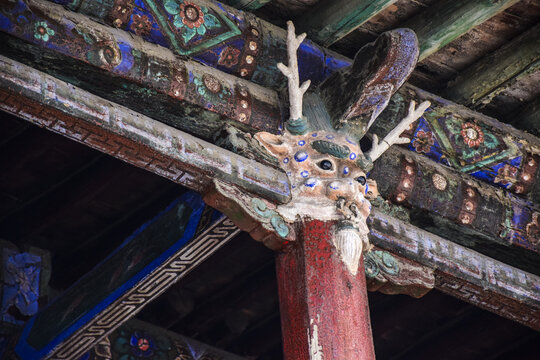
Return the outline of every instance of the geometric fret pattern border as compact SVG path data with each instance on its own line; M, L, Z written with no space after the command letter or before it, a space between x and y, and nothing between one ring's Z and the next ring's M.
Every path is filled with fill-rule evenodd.
M179 280L184 277L193 269L223 246L231 239L235 237L240 231L227 217L222 216L188 244L171 256L160 266L141 280L129 291L123 296L112 303L106 309L96 316L87 324L68 338L46 355L44 359L77 359L96 345L99 341L135 315L146 305L156 298ZM16 350L20 356L19 347L25 338L21 338Z

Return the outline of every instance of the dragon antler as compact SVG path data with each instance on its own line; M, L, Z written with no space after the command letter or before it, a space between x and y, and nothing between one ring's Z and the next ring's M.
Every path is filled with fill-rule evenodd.
M288 84L290 108L290 119L291 125L297 129L300 121L304 126L299 126L303 130L297 131L295 135L305 133L307 130L307 121L303 119L302 110L302 103L304 94L310 85L310 80L308 80L299 85L299 75L297 57L297 51L300 45L306 37L305 33L295 36L295 28L292 21L287 21L287 31L288 29L287 39L288 67L282 63L278 63L277 66L282 73L288 78ZM289 125L287 129L292 130Z
M397 126L389 132L389 133L380 143L377 136L373 134L373 140L372 147L367 155L373 162L377 159L393 144L403 144L408 143L412 140L400 136L407 128L412 123L421 117L427 108L431 105L429 101L424 101L415 108L416 102L411 100L407 116L401 120Z

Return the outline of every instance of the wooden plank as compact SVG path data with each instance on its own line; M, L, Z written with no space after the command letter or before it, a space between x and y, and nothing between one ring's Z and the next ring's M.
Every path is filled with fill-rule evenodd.
M415 31L418 37L420 46L420 52L419 61L422 60L491 17L504 10L517 2L517 0L503 0L499 1L491 0L487 1L481 0L444 0L436 3L404 23L402 27L408 27Z
M437 269L436 276L436 288L504 317L517 321L536 330L540 330L540 277L523 271L480 254L463 246L454 243L385 214L374 208L368 222L370 229L370 239L375 245L424 265Z
M35 26L21 27L15 26L20 11L5 9L10 19L1 23L0 27L8 36L4 34L0 37L3 44L1 52L30 66L68 81L90 92L127 106L170 125L195 134L202 138L209 139L228 122L234 122L248 129L277 132L281 121L276 92L195 62L187 60L160 46L146 42L140 38L104 25L98 24L87 17L44 1L33 2L26 8L35 23L44 24L55 33L46 40L35 36ZM73 32L73 24L77 24L77 31Z
M102 338L132 317L148 303L158 296L234 237L240 231L226 217L216 214L204 212L205 205L199 195L189 192L171 204L164 211L138 229L116 250L94 269L67 290L45 309L34 316L27 322L16 346L16 354L23 359L41 359L45 358L66 359L79 358Z
M523 110L513 119L514 123L513 124L521 129L527 131L536 136L540 136L540 96L523 107ZM540 188L538 188L539 193L540 192Z
M369 317L369 311L365 274L360 271L353 275L342 261L332 240L335 223L315 220L307 220L299 225L301 229L296 243L283 252L278 254L276 261L284 354L284 360L356 359L361 360L375 359L375 354ZM364 268L362 259L359 268Z
M336 1L324 1L320 2L295 21L299 33L306 32L310 39L323 46L329 46L342 38L360 26L368 20L392 4L397 0L338 0Z
M241 360L246 358L241 357L181 335L175 333L140 320L132 319L127 322L110 334L102 339L94 348L82 357L83 359L94 360L104 360L119 359L126 356L151 357L159 359L172 359L185 360L208 359L233 360Z
M0 57L0 86L2 93L0 97L0 105L2 109L34 123L147 170L151 171L194 190L202 191L211 185L214 178L239 185L245 189L278 202L286 202L290 195L288 179L284 173L237 155L121 106L105 100L73 86L4 57Z
M540 66L540 24L538 24L502 47L485 57L460 73L449 85L444 94L448 98L462 104L479 108L488 103L499 93L509 86L512 81L538 70Z

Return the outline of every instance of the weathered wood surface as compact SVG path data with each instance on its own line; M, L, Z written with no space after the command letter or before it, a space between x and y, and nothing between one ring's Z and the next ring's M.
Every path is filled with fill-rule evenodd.
M227 218L212 210L204 212L205 206L200 195L189 192L174 202L164 211L138 229L117 249L93 270L82 278L47 307L28 321L16 346L16 352L22 359L40 359L44 358L65 359L78 358L91 348L96 342L132 317L148 303L158 296L234 237L240 231Z
M450 99L462 104L479 108L488 103L509 84L513 80L524 76L532 71L538 71L539 65L533 65L540 60L540 24L535 26L502 47L480 60L459 74L455 80L450 83L444 94Z
M101 340L94 348L81 358L91 360L114 360L134 357L139 358L191 360L203 359L214 360L241 360L245 358L229 353L192 339L142 321L136 319L132 319Z
M514 124L536 136L540 136L540 97L529 103L523 107L522 111L518 114L514 120L513 124ZM538 194L536 198L540 198L540 194ZM540 192L539 188L536 192Z
M526 325L540 331L540 277L523 271L478 253L463 246L454 243L373 209L368 223L370 227L370 240L377 246L429 267L437 269L435 287L495 313ZM482 288L482 297L475 297L475 291L479 293ZM464 291L459 291L462 286Z
M286 360L349 359L367 360L375 358L369 315L369 309L366 288L366 279L363 271L353 275L342 261L332 241L334 223L315 220L307 220L299 225L297 242L278 255L276 261L284 354ZM360 268L364 264L360 260Z
M216 147L212 155L227 156L234 166L229 168L221 157L211 161L208 151L214 149L213 145L200 141L171 128L160 125L157 129L169 129L169 137L153 129L154 121L130 111L116 104L112 104L63 82L52 78L3 57L0 68L1 80L0 105L3 110L13 113L20 117L152 172L195 190L204 191L210 183L209 174L230 179L232 183L236 182L255 194L272 198L276 201L287 201L283 191L288 189L282 181L286 179L283 174L253 161L249 161ZM501 290L494 288L495 293L511 298L512 289L519 289L515 292L531 298L530 289L534 287L518 282L506 288L504 282ZM170 140L181 135L180 139L187 139L183 145L194 144L189 157L176 152L176 146L161 146L163 141L168 145ZM420 262L424 255L422 252L409 255L396 252L408 258L428 266L433 263L427 258ZM408 231L410 235L409 240L415 247L416 242L414 234L421 233L428 237L434 236L415 227L409 227ZM530 275L512 267L517 279L525 279ZM134 119L145 119L145 127L132 126ZM453 270L460 279L462 269L458 267ZM477 285L487 287L487 280L479 280ZM459 246L445 240L444 247ZM471 251L463 247L458 247L465 255ZM407 249L407 242L402 242L402 248ZM380 213L374 210L373 217ZM496 273L491 279L499 278ZM239 169L235 164L243 164ZM232 172L223 171L228 169Z
M419 60L422 60L486 20L509 7L517 2L517 0L443 0L434 4L411 19L405 22L404 27L408 27L415 31L418 37L420 46L420 55Z
M335 0L333 1L322 1L312 8L299 18L295 20L299 33L306 32L310 39L323 46L329 46L345 36L360 26L372 17L376 15L387 7L393 4L397 0Z
M19 8L9 10L6 4L1 5L4 11L9 12L10 21L1 24L2 30L24 42L2 35L3 46L1 52L26 64L68 81L86 90L115 102L125 103L133 109L170 125L208 139L228 122L233 122L240 126L257 131L277 132L280 125L280 112L276 92L179 56L169 50L108 26L97 24L89 18L45 1L37 1ZM21 13L33 21L33 26L19 26L16 19ZM52 31L54 35L48 35L47 41L37 35L37 28ZM73 31L75 24L77 31Z
M191 189L201 191L211 185L214 178L241 185L245 189L278 202L286 202L290 195L288 180L282 172L273 169L237 155L121 106L105 100L45 74L41 73L7 58L1 56L0 60L1 105L2 109L89 146L141 167L159 174Z

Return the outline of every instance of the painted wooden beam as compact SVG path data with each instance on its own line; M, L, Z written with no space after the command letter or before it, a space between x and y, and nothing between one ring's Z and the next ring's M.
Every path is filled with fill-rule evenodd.
M376 359L371 331L365 274L361 270L353 275L342 261L332 239L336 223L313 220L306 220L299 225L300 229L296 243L277 255L276 262L284 355L285 360L351 359L366 360ZM360 259L360 269L364 262Z
M534 329L540 330L540 277L523 271L483 255L479 253L418 228L410 224L387 215L374 208L368 222L370 229L370 239L372 243L382 248L422 264L436 269L436 288L480 307L521 323Z
M192 24L186 19L178 1L162 0L125 1L121 0L101 2L97 3L92 0L50 0L92 18L101 23L118 28L139 36L146 41L171 49L177 55L188 56L207 65L267 87L279 89L285 85L285 80L275 66L279 62L286 63L286 31L246 12L241 11L215 1L195 0L189 2L195 5L191 9L203 18L205 22ZM351 63L346 58L328 49L324 49L307 39L299 49L298 58L301 65L301 81L310 79L314 85L320 83L333 71ZM29 0L30 7L38 6L42 9L57 13L62 9L42 0Z
M403 27L408 27L415 31L418 37L420 46L420 53L419 60L422 60L432 54L478 25L517 2L518 0L445 0L436 2L403 24Z
M120 359L126 357L130 357L134 355L139 358L171 359L186 360L209 359L232 360L241 360L245 358L233 354L156 326L133 318L125 323L113 332L105 337L91 350L81 358L91 360L103 360Z
M134 232L123 244L91 271L26 323L15 349L18 356L23 359L75 359L80 357L102 338L132 317L148 303L158 296L234 237L240 231L227 218L212 210L204 212L205 206L200 196L189 191L179 199L170 204L166 209Z
M479 108L488 103L514 81L524 76L540 69L540 24L538 24L502 47L488 55L460 73L445 91L445 96L450 99L462 104Z
M429 100L431 105L420 120L403 134L411 138L411 142L406 146L410 151L454 169L459 173L466 173L478 180L506 190L535 204L540 203L540 174L538 165L540 161L540 139L501 122L408 84L407 84L394 95L386 109L372 127L372 131L380 137L388 133L406 113L409 101L414 100L418 102Z
M0 35L3 45L0 52L33 67L69 81L86 90L110 100L124 104L135 110L202 138L209 139L228 122L233 122L248 129L277 132L281 123L277 92L178 56L169 50L108 26L98 24L82 14L72 12L46 1L36 1L5 11L10 17L0 25L5 34ZM21 11L32 25L24 27L16 25ZM51 32L46 38L37 36L38 28ZM7 3L2 3L1 8L7 7Z
M336 1L324 1L320 2L296 20L295 23L299 33L306 32L310 39L323 46L329 46L344 37L374 16L392 4L397 0L338 0Z
M0 107L6 111L125 161L158 174L193 190L202 191L211 186L214 179L218 179L241 186L246 190L279 203L288 201L290 194L288 179L282 172L237 155L114 103L112 103L43 73L4 57L0 57Z
M241 185L247 190L276 202L288 200L288 183L283 183L284 174L184 134L177 130L166 126L88 93L4 57L0 63L0 108L27 120L164 177L198 191L206 191L210 185L211 175ZM490 286L483 281L497 281L499 274L495 273L489 279L482 277L477 280L478 286L491 287L495 293L510 299L523 294L527 298L531 298L530 290L535 288L537 280L527 283L517 282L502 288ZM416 255L398 250L398 254L428 266L434 263L428 258L422 261L417 260L425 255L423 251L418 250L416 234L422 234L422 239L431 239L433 235L409 225L406 229L406 240L396 240L404 250L411 246L416 251ZM491 262L492 260L466 248L445 240L440 243L441 249L459 248L459 256L469 257L469 253ZM532 275L511 267L514 279L529 279ZM447 270L461 280L462 268ZM378 246L393 251L391 247L374 241ZM390 232L380 237L390 238L394 232ZM382 217L382 222L388 222L387 217ZM507 279L506 273L502 273L502 279ZM374 211L373 218L380 212ZM529 228L534 231L534 223Z

